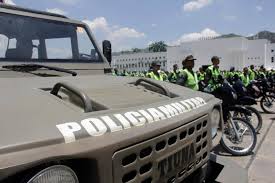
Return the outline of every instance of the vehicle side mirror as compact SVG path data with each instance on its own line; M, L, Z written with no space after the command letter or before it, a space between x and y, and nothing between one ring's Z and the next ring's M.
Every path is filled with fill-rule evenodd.
M112 51L111 42L107 40L105 40L102 42L103 52L103 53L105 57L111 66L112 56Z

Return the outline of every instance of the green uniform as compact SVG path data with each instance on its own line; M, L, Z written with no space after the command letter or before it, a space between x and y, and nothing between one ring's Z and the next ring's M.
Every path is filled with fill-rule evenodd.
M221 73L219 69L214 67L213 65L211 66L209 66L206 72L212 75L211 76L211 77L209 81L208 82L208 83L211 87L213 91L214 90L218 88L219 87L218 78L220 74L221 76Z
M229 79L233 78L233 77L235 74L235 72L227 72L227 74L226 78Z
M184 86L196 91L200 90L199 89L198 80L197 74L195 72L191 72L187 69L181 69L180 72L180 76L178 77L182 77L184 75L186 78L184 84Z
M265 78L266 76L266 75L263 71L259 71L258 74L258 78L262 77L261 76Z
M204 81L205 79L205 73L200 73L199 71L198 76L198 80L200 81Z
M160 73L161 77L162 75L163 81L167 81L168 79L168 78L167 74L163 71L161 71Z
M211 80L217 81L218 79L218 77L221 73L219 69L218 68L214 68L213 64L212 66L209 66L207 70L209 71L207 72L211 72L211 76L212 76Z
M256 72L251 69L249 69L249 79L251 80L255 80L256 74L254 73Z
M247 87L249 85L250 81L249 75L241 74L241 76L240 77L245 87Z
M155 72L152 71L150 73L149 71L146 75L146 77L160 81L164 81L162 74L157 75L153 73Z
M168 76L168 80L173 83L176 83L177 80L179 75L179 71L175 71L177 72L173 71L171 72L170 72Z
M112 75L115 76L119 76L119 73L112 72Z

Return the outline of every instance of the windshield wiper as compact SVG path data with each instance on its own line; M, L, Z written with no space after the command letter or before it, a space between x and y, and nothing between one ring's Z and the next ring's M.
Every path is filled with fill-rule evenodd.
M18 65L6 65L1 67L7 69L14 71L21 72L32 72L37 70L43 68L50 70L72 74L72 76L77 76L77 73L73 71L72 71L62 68L50 66L48 66L37 64L22 64Z

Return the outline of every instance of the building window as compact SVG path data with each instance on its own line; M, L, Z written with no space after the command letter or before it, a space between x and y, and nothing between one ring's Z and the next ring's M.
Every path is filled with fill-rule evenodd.
M273 48L271 51L272 52L274 52Z
M272 57L271 60L272 63L274 63L274 57Z

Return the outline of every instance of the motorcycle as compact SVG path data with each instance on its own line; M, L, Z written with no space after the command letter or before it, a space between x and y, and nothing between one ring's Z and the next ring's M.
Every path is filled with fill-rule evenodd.
M229 153L235 156L240 156L249 155L254 149L256 145L257 141L257 137L256 132L252 124L244 118L234 117L231 112L235 113L240 113L248 115L251 113L244 107L235 105L237 100L237 96L236 92L230 84L226 80L220 79L221 83L219 87L212 92L213 95L223 101L222 105L224 122L225 124L224 133L220 142L221 146Z
M245 113L235 112L232 114L234 117L244 118L252 124L255 129L256 132L259 133L262 127L263 120L261 115L258 110L251 106L257 104L257 102L253 97L247 96L246 91L247 91L242 82L239 78L235 78L233 82L233 87L237 94L237 98L238 97L235 103L235 105L242 106L246 108L249 112Z
M247 94L252 97L256 99L260 99L260 105L262 109L265 113L274 114L275 114L275 93L273 89L267 79L264 78L257 81L254 81L249 84L247 88Z

